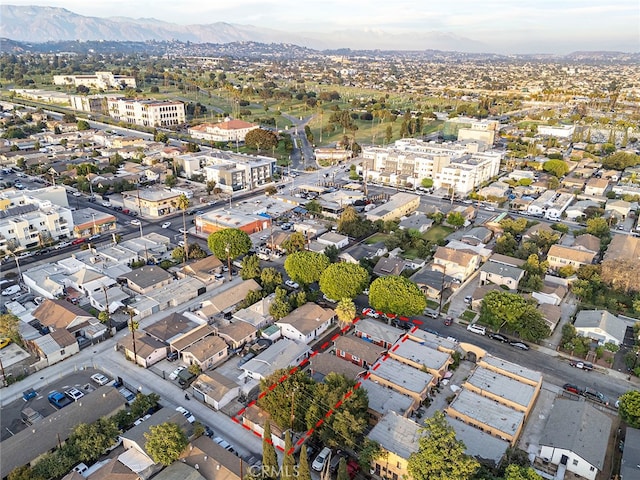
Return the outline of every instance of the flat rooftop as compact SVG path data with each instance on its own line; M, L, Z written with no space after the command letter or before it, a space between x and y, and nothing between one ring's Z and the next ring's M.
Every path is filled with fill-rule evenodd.
M370 371L372 376L376 376L409 391L421 394L432 381L434 377L430 374L417 369L390 358L386 360L378 362Z
M413 363L420 364L430 369L439 370L445 366L450 358L450 354L442 352L428 346L407 339L407 340L400 340L390 349L389 353L397 358L399 357Z
M526 409L529 407L535 398L535 387L529 384L526 384L492 370L478 366L465 381L474 386L482 391L487 392L519 405Z
M404 415L413 405L415 401L412 397L405 395L371 380L361 380L361 387L367 391L368 397L368 405L371 410L384 415L391 411Z
M542 382L542 374L539 372L505 360L489 355L485 355L479 364L493 370L502 371L512 375L520 377L536 384Z
M405 459L408 459L410 455L418 450L418 442L421 436L421 426L413 421L403 417L394 412L390 412L381 419L373 428L367 437L379 443L381 447L390 452L392 452Z
M396 328L379 321L367 318L363 318L356 322L354 332L363 334L361 338L368 339L374 341L383 341L392 345L404 333L403 330Z
M454 429L457 439L462 441L466 447L465 453L478 459L491 462L495 465L499 464L510 445L508 441L502 440L465 423L445 415L446 422Z
M488 426L500 432L502 432L507 436L513 438L524 421L524 413L505 406L495 401L470 391L463 389L450 405L449 409L472 419L479 424Z
M409 337L413 340L435 349L441 349L455 351L459 343L455 339L447 338L416 328L408 333Z

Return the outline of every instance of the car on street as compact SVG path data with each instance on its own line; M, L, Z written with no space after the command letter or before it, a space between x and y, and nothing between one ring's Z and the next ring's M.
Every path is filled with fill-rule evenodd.
M448 326L452 325L453 321L453 318L451 316L447 316L444 321L444 325L447 326Z
M169 379L172 380L176 380L181 372L187 368L184 366L179 366L169 375Z
M322 471L325 464L327 460L331 453L331 449L327 447L324 447L314 460L312 464L312 469L319 472Z
M188 233L188 230L184 229L185 228L180 228L179 231L182 234Z
M285 285L293 289L297 289L299 288L299 284L291 280L286 280L285 283Z
M100 234L96 234L91 236L88 238L88 241L92 241L95 240L100 239L101 235Z
M582 395L586 398L601 403L606 404L608 403L607 398L600 392L587 387L587 389L586 387L582 393Z
M562 388L566 391L569 392L579 395L583 394L583 390L577 386L573 384L567 383L565 383Z
M493 212L494 210L495 212L495 208L491 206L487 206L483 207L484 209L484 210Z
M21 291L21 287L18 285L13 285L1 291L2 296L10 296L15 294Z
M73 246L82 244L86 242L86 238L77 238L71 241L71 245Z
M579 361L577 362L573 362L573 361L569 364L573 367L587 371L592 371L594 368L593 364L586 362Z
M368 307L362 310L362 314L369 317L375 318L379 318L380 315L372 308Z
M74 387L71 388L65 391L65 393L68 397L74 401L78 400L84 396L84 393Z
M110 208L111 206L112 208L112 206L111 202L107 201L103 202L102 201L102 206Z
M53 248L58 249L60 249L65 248L71 245L71 242L65 241L63 241L59 243Z
M141 224L140 220L136 219L134 219L130 221L130 224L136 226L140 226Z
M10 338L6 337L2 337L1 339L0 337L0 349L2 349L9 345L12 341Z
M171 226L171 222L167 222L169 221L165 222L161 225L161 228L165 229L170 227Z
M187 419L189 423L194 423L196 419L195 418L191 413L190 411L181 406L177 406L179 407L176 407L176 411L180 412Z
M529 346L522 342L514 341L510 342L509 344L512 346L519 349L526 351L530 349Z
M470 304L471 304L473 300L472 296L468 295L466 297L465 295L464 301L465 303Z
M110 380L108 377L102 374L98 373L97 373L95 374L94 374L90 377L94 382L100 386L102 386L108 384Z
M503 343L507 343L509 340L507 337L499 333L491 333L490 335L489 333L489 338L496 340L497 340Z
M78 191L75 192L74 191L72 195L76 197L78 197L82 196L82 193Z
M52 391L47 397L49 402L56 408L60 409L72 403L72 400L63 393L56 391Z

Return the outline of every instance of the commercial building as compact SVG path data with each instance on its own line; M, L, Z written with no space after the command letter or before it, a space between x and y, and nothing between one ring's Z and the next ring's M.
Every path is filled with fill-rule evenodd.
M244 142L246 134L251 131L259 128L259 125L236 119L227 119L225 121L217 123L205 123L188 128L189 135L194 138L215 142Z
M265 215L244 213L234 210L219 209L197 216L195 220L196 231L198 234L207 235L220 230L228 228L237 228L249 234L251 234L268 229L271 225L271 218Z
M378 220L385 221L398 219L411 213L418 209L420 202L420 197L417 195L401 192L395 194L385 203L369 211L365 214L366 218L374 222Z
M111 72L103 71L97 71L92 75L54 75L53 81L54 85L65 85L77 87L80 86L102 90L113 89L136 88L136 80L134 76L115 75Z
M122 98L110 98L107 99L107 105L109 114L115 121L143 126L154 127L168 127L180 125L185 123L186 115L185 107L184 103L178 101L138 100Z
M116 229L116 217L112 214L103 212L92 208L86 208L72 212L74 227L73 226L74 237L80 238L107 233Z
M72 108L75 110L91 113L109 115L108 110L108 98L117 99L125 98L121 95L69 95L69 100Z
M168 214L177 210L178 201L181 193L165 189L144 189L122 192L123 203L123 207L133 211L138 212L143 216L159 217Z

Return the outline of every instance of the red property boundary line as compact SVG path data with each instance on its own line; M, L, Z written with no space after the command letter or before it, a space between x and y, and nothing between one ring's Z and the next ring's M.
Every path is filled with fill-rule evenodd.
M286 454L292 454L295 450L295 448L301 446L314 432L318 428L341 407L344 402L361 386L362 380L366 380L371 376L371 371L375 371L379 368L381 364L389 358L388 352L374 364L373 368L368 372L348 391L343 396L325 415L324 418L319 419L314 426L306 431L298 440L295 445ZM301 361L298 365L293 367L265 390L259 394L258 399L263 398L300 369L305 367L309 362L310 359L317 355L318 350L312 352L310 356ZM263 435L253 430L239 419L245 412L249 408L256 404L258 400L253 400L240 410L230 419L260 438L263 438ZM360 317L356 317L351 324L345 326L328 340L321 345L320 351L324 350L340 336L345 334L348 330L360 320ZM412 322L415 326L409 331L413 334L423 322L415 318ZM400 321L410 322L411 320L406 317L399 317L387 313L386 318L399 318ZM409 338L406 332L402 337L402 342L404 342ZM276 445L275 448L284 453L284 448ZM273 439L266 439L268 443L273 445ZM391 351L395 351L399 347L398 343ZM376 313L383 315L382 311Z

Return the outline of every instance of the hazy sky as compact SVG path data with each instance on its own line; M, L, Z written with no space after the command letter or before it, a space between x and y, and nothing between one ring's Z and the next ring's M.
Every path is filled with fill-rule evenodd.
M10 0L6 3L21 5L46 5L66 8L82 15L104 17L113 16L144 17L182 24L204 24L220 21L237 24L258 26L293 32L326 32L335 30L366 29L374 34L380 31L397 34L414 32L451 34L473 40L490 47L489 51L512 52L567 52L575 50L607 50L640 51L640 0L520 0L452 0L448 1L412 0L232 0L76 0L40 1Z

